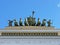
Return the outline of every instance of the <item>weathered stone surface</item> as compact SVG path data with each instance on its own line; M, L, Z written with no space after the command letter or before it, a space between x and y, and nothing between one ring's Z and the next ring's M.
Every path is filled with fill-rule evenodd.
M60 45L60 37L56 37L58 38L54 37L44 37L46 36L42 37L33 37L35 36L31 37L32 36L28 37L9 37L11 38L7 37L0 37L0 45Z
M16 27L18 26L14 26L12 27L6 27L5 30L54 30L56 28L52 27L48 27L42 26L44 27L38 26L20 26Z

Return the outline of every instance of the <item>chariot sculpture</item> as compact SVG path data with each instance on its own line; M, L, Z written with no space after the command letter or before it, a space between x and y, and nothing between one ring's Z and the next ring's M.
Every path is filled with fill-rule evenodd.
M40 19L39 17L36 23L36 18L34 16L35 11L32 11L32 16L30 16L26 18L25 19L23 24L21 17L18 23L15 18L13 21L9 20L7 21L9 21L8 25L11 26L12 26L12 23L14 23L14 26L45 26L51 27L51 23L52 25L51 20L48 20L48 21L45 19L43 19L41 23ZM46 25L46 24L47 24L48 25Z

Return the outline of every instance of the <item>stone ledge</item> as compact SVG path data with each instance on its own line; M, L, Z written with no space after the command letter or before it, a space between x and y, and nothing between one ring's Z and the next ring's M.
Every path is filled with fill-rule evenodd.
M55 28L54 27L50 27L42 26L44 27L38 26L15 26L11 27L6 27L5 30L54 30Z

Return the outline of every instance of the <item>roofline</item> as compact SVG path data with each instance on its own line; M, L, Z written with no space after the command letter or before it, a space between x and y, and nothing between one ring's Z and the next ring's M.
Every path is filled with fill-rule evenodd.
M0 30L0 32L60 32L60 30Z

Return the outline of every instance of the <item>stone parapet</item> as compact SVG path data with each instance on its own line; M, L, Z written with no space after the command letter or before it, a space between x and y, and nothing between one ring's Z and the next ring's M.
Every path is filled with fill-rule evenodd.
M44 27L38 26L15 26L11 27L6 27L5 30L55 30L55 28L53 27L48 27L42 26Z

